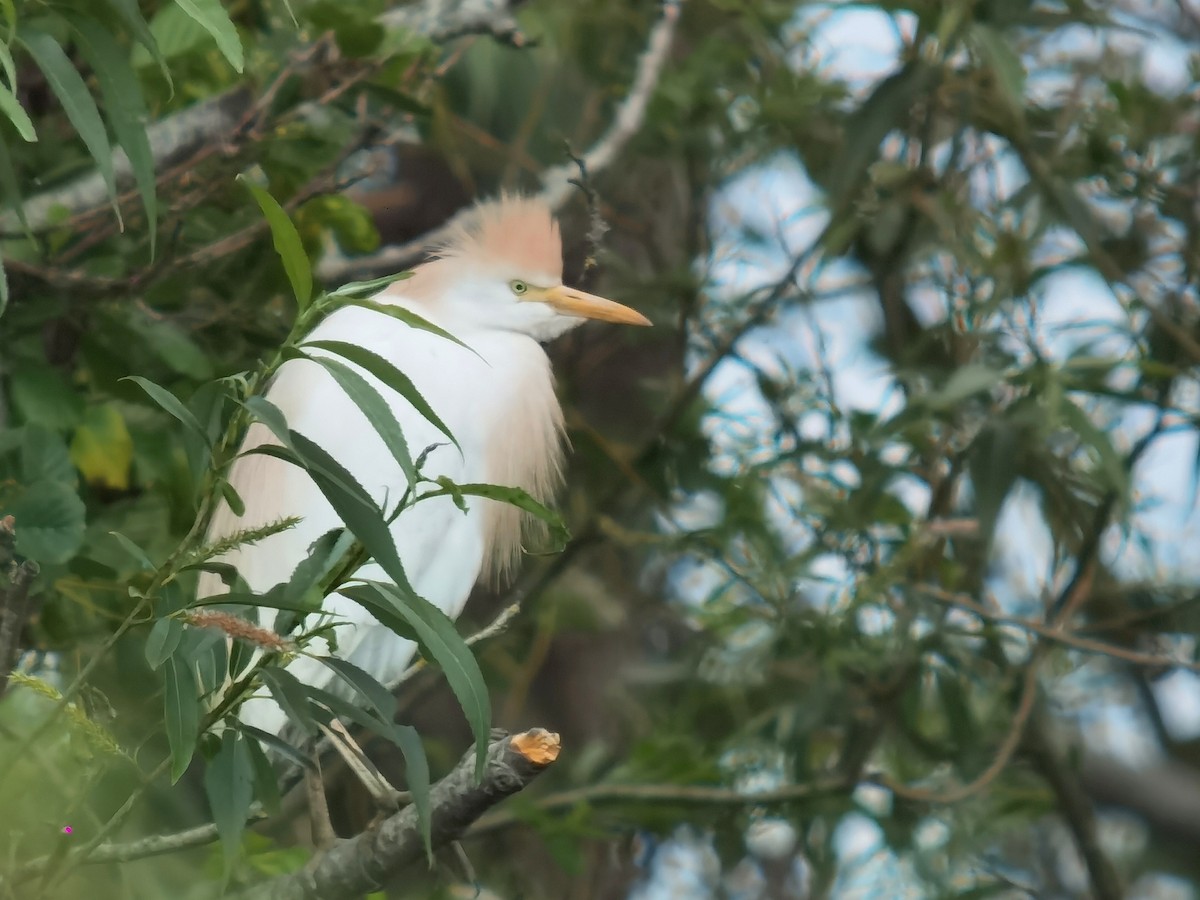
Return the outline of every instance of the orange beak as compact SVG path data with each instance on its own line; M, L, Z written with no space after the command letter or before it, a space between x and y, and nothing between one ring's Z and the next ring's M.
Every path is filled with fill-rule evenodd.
M561 285L543 290L540 299L561 314L576 317L631 325L648 326L653 325L645 316L631 308L607 299Z

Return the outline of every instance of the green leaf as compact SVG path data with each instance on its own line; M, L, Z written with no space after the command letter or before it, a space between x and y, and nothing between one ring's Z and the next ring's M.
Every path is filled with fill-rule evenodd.
M361 367L405 398L423 417L437 428L458 448L458 443L449 429L428 404L409 378L389 361L370 350L348 342L320 340L306 342L300 349L317 348L336 354Z
M28 142L34 142L38 141L34 125L16 97L7 87L0 85L0 110L12 123L21 137Z
M210 446L206 431L195 417L174 394L164 388L141 376L127 376L119 380L126 381L132 381L137 384L163 409L174 417L201 439L206 447Z
M239 721L232 723L238 730L264 744L302 768L313 770L314 763L311 757L284 741L276 735Z
M134 560L138 562L143 570L150 571L154 571L158 568L152 561L142 548L122 533L115 531L110 531L109 533Z
M235 488L226 480L222 479L220 482L220 489L222 496L235 516L242 517L245 512L245 505Z
M955 370L941 389L923 399L928 407L938 410L949 410L973 395L992 389L1004 379L1004 372L979 364L969 364Z
M14 211L18 221L30 241L35 241L24 208L22 193L18 185L18 178L6 142L0 139L0 188L3 192L3 200Z
M172 96L174 92L172 79L169 68L152 31L140 11L138 0L105 0L121 18L129 29L130 33L158 64Z
M360 668L347 661L334 657L318 657L318 660L332 670L334 674L360 694L368 703L382 721L391 722L395 716L397 705L396 698L372 676Z
M66 444L58 433L39 425L28 425L23 428L20 445L21 455L21 480L27 484L43 480L63 483L75 490L78 482L76 471Z
M87 409L83 423L77 428L70 447L70 457L88 484L115 490L127 490L130 485L130 476L133 459L133 442L122 416L114 404L109 403L101 406L92 406Z
M163 668L164 678L164 705L165 723L171 756L171 783L177 783L187 769L194 753L199 730L199 708L195 680L188 665L175 657L167 660Z
M149 23L151 36L164 60L171 60L191 52L202 46L208 47L209 33L181 8L173 3L161 4ZM143 46L136 46L131 54L131 62L136 68L147 65L156 58L143 41Z
M1063 424L1074 432L1080 438L1084 445L1089 447L1095 452L1106 487L1114 491L1123 503L1129 492L1129 475L1122 457L1115 449L1110 436L1095 425L1086 412L1069 398L1059 405L1059 411L1063 418Z
M211 34L222 53L239 74L244 71L244 58L242 44L236 28L226 12L221 6L218 0L176 0L179 6L193 19Z
M988 25L976 22L970 27L970 38L975 45L983 61L991 70L1005 103L1018 122L1023 121L1025 105L1024 93L1026 76L1025 66L1009 41Z
M411 726L396 724L390 737L401 751L405 761L405 780L418 816L418 825L424 840L428 865L433 866L433 854L431 828L431 809L430 794L431 780L428 762L423 744L417 731Z
M548 525L556 548L555 552L560 551L570 541L570 533L563 519L557 512L542 504L522 489L489 484L456 484L444 477L439 477L436 482L441 485L441 489L423 493L416 498L416 502L440 496L452 496L457 500L462 496L477 496L508 504L530 513Z
M96 162L97 168L107 187L112 205L119 222L121 218L113 170L111 150L105 128L95 103L82 78L58 42L48 34L27 29L22 31L20 39L43 73L51 89L61 104L68 118Z
M219 607L238 607L245 606L298 612L306 615L320 610L319 606L285 596L282 587L276 587L264 594L258 594L239 592L217 594L201 598L190 604L190 608Z
M485 681L471 650L444 612L418 595L407 585L390 585L379 582L366 581L342 589L341 593L357 602L384 624L393 627L391 623L398 617L415 631L424 653L441 667L471 727L477 746L476 777L482 776L490 732L490 702Z
M165 617L158 620L152 628L145 645L145 655L147 662L153 670L158 670L174 653L179 644L184 632L183 624L179 620L172 617Z
M999 421L987 426L980 431L972 445L968 460L968 465L975 497L976 514L986 545L990 545L996 522L1005 500L1017 478L1017 453L1019 449L1017 439L1017 430L1007 422Z
M226 871L230 868L238 853L254 793L255 769L253 760L245 738L235 730L227 729L222 736L220 748L206 767L204 782L211 813L223 846Z
M61 482L41 481L29 485L14 499L3 507L2 514L13 516L15 521L16 549L20 555L44 564L64 563L72 558L82 546L85 530L85 508L83 502L70 486Z
M381 303L368 299L355 299L343 305L362 307L388 316L403 322L411 327L431 333L450 341L474 353L473 349L449 332L430 322L408 309L397 304Z
M259 741L248 739L245 743L249 752L253 772L254 794L268 815L279 815L281 800L277 775Z
M278 202L264 189L253 183L242 174L237 178L246 185L259 205L270 227L274 246L282 262L301 311L306 310L312 299L312 278L311 267L296 227Z
M309 690L287 671L278 667L269 667L262 670L260 677L276 702L290 719L310 734L316 734L318 730L316 722L308 708L308 696Z
M90 17L76 14L70 17L79 38L79 46L94 72L105 103L105 111L119 144L125 151L146 212L150 244L150 257L155 255L158 210L157 205L155 165L145 126L148 116L139 81L127 61L127 54L106 29Z
M918 97L929 89L936 79L937 69L922 61L912 61L877 85L874 91L849 118L846 124L840 152L831 173L828 189L830 207L834 214L830 222L830 230L841 219L856 192L866 181L865 176L868 169L878 156L882 142L890 132L899 127L909 115Z
M411 270L399 273L385 276L363 282L349 282L327 293L326 296L330 298L337 298L346 297L360 299L366 299L378 293L397 281L405 280L413 276Z
M13 369L9 377L9 392L13 404L26 422L39 424L57 430L72 428L82 421L85 410L83 399L73 386L58 370L38 364L22 364Z
M404 473L410 486L417 482L417 473L402 430L387 402L368 381L347 365L323 355L310 356L301 354L302 358L309 359L321 365L335 379L346 394L364 414L375 429Z

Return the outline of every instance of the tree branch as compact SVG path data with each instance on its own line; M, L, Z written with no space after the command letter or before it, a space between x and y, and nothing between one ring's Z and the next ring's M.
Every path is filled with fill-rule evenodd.
M166 117L148 126L147 134L156 173L207 145L220 144L222 137L242 127L255 105L255 92L243 85ZM440 43L469 34L491 34L511 42L519 33L510 9L512 0L423 0L385 13L378 20L387 28L406 28L434 42ZM107 188L99 172L93 172L65 185L27 199L22 208L32 230L37 231L49 226L52 212L65 208L71 216L107 205ZM119 184L126 184L132 179L132 169L123 150L117 149L113 155L114 172ZM10 211L0 216L0 231L14 231L21 226L17 215ZM301 104L296 113L302 117L319 110L319 102ZM310 67L318 64L311 54L308 61Z
M279 877L252 889L246 896L292 900L303 898L326 900L355 897L378 889L403 867L421 858L426 853L414 806L409 806L385 820L380 826L339 843L316 859L315 864L303 871ZM432 845L436 848L456 840L487 810L505 798L520 791L556 759L560 750L559 736L538 728L516 735L499 737L489 747L482 781L475 782L475 750L469 750L451 772L431 788Z
M639 60L634 80L627 95L615 112L611 125L601 138L580 158L588 173L593 176L607 168L615 159L641 127L649 101L659 81L671 47L683 0L664 0L662 16L651 31L646 47ZM388 247L368 256L350 258L327 256L318 267L318 275L329 284L404 270L421 261L431 245L435 245L451 234L461 217L470 214L464 210L441 227L405 244ZM541 177L542 188L538 196L554 210L561 208L570 196L579 168L577 160L546 170Z

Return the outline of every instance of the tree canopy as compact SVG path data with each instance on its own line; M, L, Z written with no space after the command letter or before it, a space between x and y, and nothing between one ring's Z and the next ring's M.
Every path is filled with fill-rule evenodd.
M1200 644L1197 640L1200 440L1200 10L1192 0L976 0L840 3L769 0L361 0L0 0L0 810L0 896L13 898L277 896L500 897L1195 897L1200 889ZM324 449L294 433L261 392L319 319L401 277L464 206L506 190L540 194L561 214L568 280L639 308L657 327L634 333L592 324L550 346L572 447L567 487L554 510L503 488L423 483L467 503L481 494L524 505L551 526L511 584L479 586L459 623L440 618L406 584L382 511ZM225 548L204 539L215 504L240 502L225 478L246 427L265 423L347 522L280 588L256 597L225 570L236 604L196 596L196 579ZM253 629L247 605L300 615L371 557L397 585L353 588L355 599L421 647L422 662L395 686L333 659L357 703L297 683L279 664L315 635ZM238 700L268 690L303 731L338 717L412 803L382 823L336 757L324 760L335 827L349 842L314 857L296 777L303 749L237 722ZM375 362L342 348L347 391L382 431L379 394L351 380ZM402 371L375 369L391 390L411 391ZM421 447L403 459L420 487Z

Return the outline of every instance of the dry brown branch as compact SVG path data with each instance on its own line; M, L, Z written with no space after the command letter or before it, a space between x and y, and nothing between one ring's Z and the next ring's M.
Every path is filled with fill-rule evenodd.
M303 871L281 876L253 889L246 896L295 900L306 898L329 900L360 896L380 888L405 866L422 858L426 852L415 807L409 806L385 820L381 825L333 846ZM475 782L475 749L469 750L452 771L431 788L432 847L441 847L459 838L482 814L505 798L520 791L557 759L560 749L559 736L538 728L514 736L502 735L489 745L482 781Z

